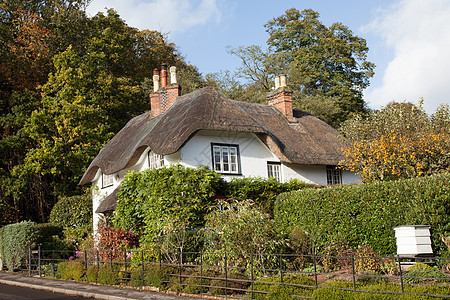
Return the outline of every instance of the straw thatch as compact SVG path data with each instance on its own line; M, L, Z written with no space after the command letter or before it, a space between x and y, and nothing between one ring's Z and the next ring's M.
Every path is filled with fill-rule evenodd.
M112 174L134 165L147 147L156 153L166 155L178 151L198 130L222 130L240 132L248 132L256 134L282 162L306 165L337 165L342 156L340 144L337 133L333 128L310 114L300 111L294 111L294 121L288 121L282 113L272 106L250 103L240 102L228 99L209 86L178 98L172 107L162 115L152 119L149 111L134 118L103 148L92 162L81 179L80 184L85 184L92 181L99 167L104 174Z

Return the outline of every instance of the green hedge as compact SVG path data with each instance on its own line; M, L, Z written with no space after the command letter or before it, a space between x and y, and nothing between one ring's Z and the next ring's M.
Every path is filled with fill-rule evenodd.
M23 261L27 259L28 247L34 245L37 239L37 234L36 223L29 221L23 221L23 222L7 225L3 227L1 232L2 234L2 242L3 254L2 259L8 270L12 271L17 269L23 265Z
M252 199L263 211L271 216L273 216L274 203L277 196L282 193L292 191L303 189L309 187L313 187L313 185L302 182L296 179L293 179L286 183L280 183L274 178L248 177L244 178L232 178L230 182L225 183L223 191L220 191L225 197L241 201Z
M396 242L393 227L401 225L431 225L433 252L439 255L448 255L448 249L441 240L441 236L450 236L450 174L440 174L435 176L396 181L316 189L309 189L282 194L277 197L274 213L277 226L284 234L289 234L295 226L307 233L310 240L319 251L333 243L345 244L352 248L366 243L382 254L394 254L396 250Z
M92 205L91 192L90 192L83 195L79 195L70 197L60 197L50 213L50 222L56 225L60 226L64 228L75 228L85 226L90 226L92 218Z

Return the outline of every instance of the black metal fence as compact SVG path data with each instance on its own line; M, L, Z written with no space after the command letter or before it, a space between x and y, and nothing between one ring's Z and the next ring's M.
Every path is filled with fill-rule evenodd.
M77 251L35 250L30 249L25 270L31 275L57 277L61 275L57 270L61 262L70 261L82 262L85 273L89 268L95 268L99 271L103 265L108 264L116 275L116 281L119 285L142 287L155 285L149 275L157 271L160 281L156 286L162 289L169 289L179 292L220 295L230 298L253 299L263 299L265 294L277 292L284 292L294 297L311 298L315 290L326 289L367 293L398 294L418 295L431 297L450 298L450 258L428 257L417 258L413 257L391 257L371 256L365 257L280 254L209 253L197 252L173 252L94 250ZM416 287L439 287L423 291ZM373 285L380 287L391 287L384 290L374 289ZM329 283L334 281L340 284Z

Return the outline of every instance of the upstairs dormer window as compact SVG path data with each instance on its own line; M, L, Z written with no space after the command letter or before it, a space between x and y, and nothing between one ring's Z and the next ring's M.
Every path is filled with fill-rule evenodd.
M102 173L102 188L105 188L113 185L114 181L114 176L113 174L107 175Z
M164 166L164 156L159 154L154 153L153 151L149 151L148 154L148 165L149 169L153 170L154 169L158 169Z
M213 170L219 173L226 174L240 174L240 166L239 147L238 145L228 144L223 144L211 143L212 153L212 158Z

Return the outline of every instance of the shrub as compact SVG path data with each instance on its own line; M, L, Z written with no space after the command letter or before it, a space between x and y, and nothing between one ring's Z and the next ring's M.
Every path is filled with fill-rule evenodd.
M244 274L238 273L231 273L227 274L227 280L225 280L225 273L220 273L214 277L223 278L221 279L211 279L210 284L209 292L214 295L225 295L225 291L228 295L236 293L241 293L243 292L238 290L245 290L250 284L248 276Z
M113 223L118 228L130 229L136 234L142 236L141 242L145 244L153 244L166 228L167 222L176 220L187 229L194 228L203 224L203 217L206 213L212 198L216 193L222 180L217 173L210 171L207 167L187 168L181 165L171 165L171 166L153 170L149 169L138 173L129 172L122 182Z
M208 291L209 287L207 286L211 285L211 279L205 277L215 277L217 276L221 273L217 271L212 269L206 269L201 272L199 271L201 270L195 270L191 275L191 277L187 278L184 283L186 284L183 289L184 292L192 294L197 294L199 293Z
M98 245L100 255L102 260L121 260L125 257L123 251L135 247L138 243L138 237L132 232L120 229L121 228L114 228L103 224L99 225L98 232L100 237Z
M30 221L23 221L23 222L7 225L2 228L2 240L3 254L2 258L9 271L17 270L23 263L27 259L28 251L28 247L34 246L36 242L37 235L35 223Z
M110 285L114 285L118 283L118 279L117 274L113 269L113 268L110 263L105 263L100 266L97 277L97 282L101 284Z
M40 246L42 250L66 250L74 248L71 244L67 243L64 239L63 231L62 227L48 223L43 223L39 224L36 224L36 244Z
M96 265L93 265L89 266L86 272L86 280L89 282L94 282L96 283L98 279L98 266Z
M67 261L59 263L57 270L58 270L59 277L66 280L71 280L82 281L82 279L85 273L84 266L85 265L81 262L73 261Z
M347 243L353 249L365 243L383 255L395 253L396 245L394 227L407 224L424 224L432 226L431 237L434 251L439 255L448 249L440 237L450 231L450 174L441 174L431 176L404 180L360 185L340 186L330 188L310 189L280 194L276 199L274 218L278 228L288 235L296 225L308 234L308 239L320 252L333 242L338 244Z
M408 270L408 272L404 276L406 282L409 283L419 283L437 281L442 281L438 279L447 278L448 278L448 276L441 272L435 267L433 268L428 266L424 264L420 264L425 266L422 267L420 266L412 270ZM421 278L418 277L423 277Z
M296 179L293 179L286 183L280 183L274 178L248 177L243 178L232 178L230 182L226 183L222 192L226 198L230 198L239 201L243 201L251 198L263 211L271 216L273 216L274 203L277 196L281 193L303 189L307 187L311 187L314 185L307 184Z
M355 271L359 273L361 272L368 271L378 272L381 268L381 262L378 256L378 254L373 251L372 247L371 247L367 245L363 245L358 248L355 255Z
M274 284L259 282L255 282L253 285L253 290L261 292L268 292L268 294L253 292L253 299L291 299L291 295L307 296L311 296L312 293L315 287L315 280L302 274L294 274L292 275L287 275L283 277L283 282L290 285L280 285L281 280L280 276L263 277L258 279L258 281L273 282ZM292 286L289 284L305 285L311 287L306 287ZM251 298L251 292L247 292L247 296Z
M55 225L59 226L63 228L76 228L84 226L88 226L91 224L92 216L92 204L91 193L89 190L86 194L69 197L64 197L66 196L59 197L57 202L52 209L50 215L50 222Z

